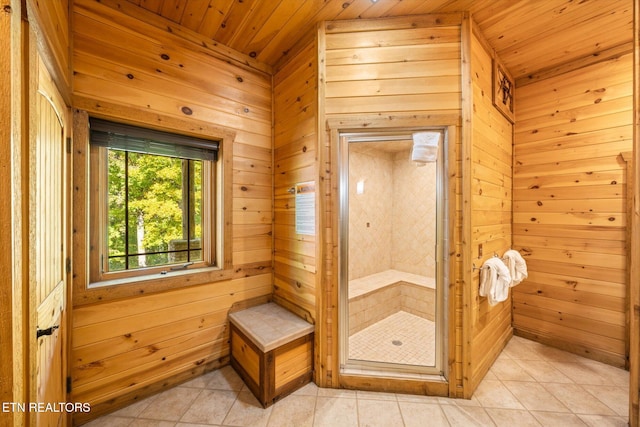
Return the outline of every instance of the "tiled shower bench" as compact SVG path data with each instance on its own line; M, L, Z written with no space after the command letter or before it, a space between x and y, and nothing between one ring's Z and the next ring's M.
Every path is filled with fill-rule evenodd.
M313 342L314 326L286 309L273 302L269 302L229 313L231 345L231 364L263 406L267 407L311 381L313 372Z

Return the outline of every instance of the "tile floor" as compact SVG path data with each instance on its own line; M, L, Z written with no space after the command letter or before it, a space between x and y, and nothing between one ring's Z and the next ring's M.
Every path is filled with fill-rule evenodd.
M354 426L420 426L503 426L507 427L532 426L568 427L573 426L627 426L629 377L628 372L514 336L478 388L471 400L345 390L323 389L310 384L266 409L262 408L230 366L212 372L89 423L89 427L149 426L168 427L227 426L327 426L331 427Z
M349 359L351 359L424 366L435 366L435 322L420 317L403 311L399 311L349 337Z

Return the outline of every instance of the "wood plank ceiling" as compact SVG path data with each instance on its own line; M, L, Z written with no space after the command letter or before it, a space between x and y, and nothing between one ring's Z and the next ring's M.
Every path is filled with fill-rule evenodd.
M495 49L507 68L516 79L591 55L596 55L632 42L633 0L126 0L140 7L273 67L294 47L296 41L305 38L319 21L374 18L469 10L488 41Z

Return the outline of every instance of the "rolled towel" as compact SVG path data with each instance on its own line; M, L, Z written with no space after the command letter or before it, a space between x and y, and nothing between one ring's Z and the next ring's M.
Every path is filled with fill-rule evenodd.
M516 286L518 284L528 277L528 273L526 263L523 257L518 251L510 249L504 253L503 257L503 261L509 270L511 277L511 282L510 287Z
M480 282L479 295L487 298L490 306L494 306L500 302L507 300L511 281L511 277L508 268L500 258L493 257L485 261L480 271Z
M419 132L413 133L413 148L411 157L412 161L416 162L420 165L421 164L437 161L438 149L441 133L439 132Z

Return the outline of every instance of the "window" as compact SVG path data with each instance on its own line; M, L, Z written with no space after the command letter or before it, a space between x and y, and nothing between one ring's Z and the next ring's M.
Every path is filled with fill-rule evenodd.
M141 276L166 275L173 272L203 268L219 267L218 240L220 215L216 210L218 170L217 166L219 142L141 128L92 118L90 124L90 282L102 282Z

